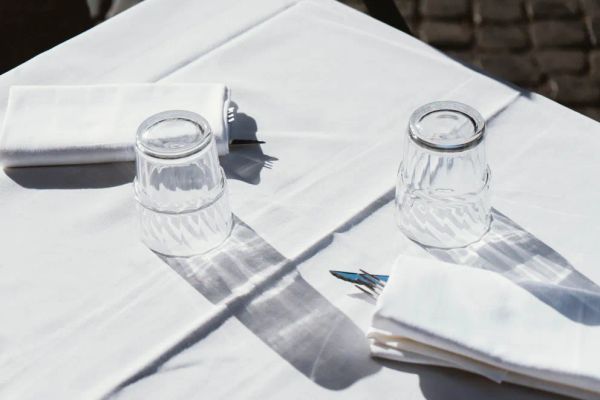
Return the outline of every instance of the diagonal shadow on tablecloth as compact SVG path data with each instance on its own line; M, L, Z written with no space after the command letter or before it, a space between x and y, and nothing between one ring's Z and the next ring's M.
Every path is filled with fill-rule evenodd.
M123 387L151 374L169 359L194 343L199 341L231 317L235 317L259 338L305 376L321 386L333 390L341 390L361 379L378 371L382 367L371 358L364 332L301 277L296 269L298 261L288 260L242 221L236 220L232 235L218 251L200 256L188 258L160 257L200 293L223 310L220 314L213 316L208 324L155 362L152 367L120 386Z
M115 392L156 372L170 359L207 336L231 317L235 317L272 349L309 379L328 389L341 390L383 368L391 368L418 375L423 394L430 400L471 397L478 398L512 399L527 394L533 398L563 398L508 384L496 385L486 379L464 372L438 367L416 366L371 359L363 332L347 317L337 309L299 275L296 269L297 265L312 254L307 254L299 260L288 260L242 222L237 220L232 236L222 248L212 254L190 258L173 258L161 256L169 265L198 291L215 304L220 311L194 332L151 363L142 371L121 384ZM573 300L578 307L587 307L593 310L598 303L580 295L580 291L589 294L598 293L598 287L578 271L555 251L497 210L493 210L494 221L491 230L482 241L466 248L449 250L426 249L432 254L446 261L460 262L497 271L533 293L541 299L573 319L577 319L563 303L555 304L552 291L558 288L576 289ZM394 200L391 191L365 210L359 220ZM523 273L522 268L531 269L537 279ZM594 323L593 319L584 319L581 323Z
M492 209L493 222L489 232L478 242L466 247L447 250L443 249L424 247L430 254L444 261L468 265L496 272L528 291L542 301L573 321L587 325L600 325L600 287L577 270L560 254L498 210Z

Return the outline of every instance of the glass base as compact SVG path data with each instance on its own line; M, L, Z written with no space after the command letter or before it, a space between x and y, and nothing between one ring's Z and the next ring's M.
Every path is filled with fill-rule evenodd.
M400 230L411 240L422 246L429 248L446 249L444 250L466 247L480 241L489 231L491 226L491 221L480 234L472 234L468 237L462 236L460 241L455 238L447 239L444 242L438 239L430 236L429 237L422 235L416 235L414 231L407 229L399 223L398 224Z
M424 246L446 249L464 247L479 241L489 230L491 225L491 210L487 193L480 196L467 196L459 198L441 199L425 195L421 192L405 192L396 198L396 221L401 231L412 240Z
M155 252L169 256L186 257L206 253L217 247L229 237L233 226L233 218L228 199L227 193L223 193L216 201L202 208L182 213L166 213L146 208L138 202L137 204L139 225L142 242Z

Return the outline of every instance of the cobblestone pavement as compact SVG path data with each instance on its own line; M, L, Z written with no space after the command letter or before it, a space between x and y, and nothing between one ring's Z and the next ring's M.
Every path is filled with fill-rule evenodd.
M549 97L569 107L600 121L600 0L394 0L415 36L454 57L473 64L493 75ZM347 4L362 11L367 11L361 0L341 0Z

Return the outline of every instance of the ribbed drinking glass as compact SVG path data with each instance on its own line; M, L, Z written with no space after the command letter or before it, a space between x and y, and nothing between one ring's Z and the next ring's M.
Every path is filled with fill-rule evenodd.
M144 121L138 129L136 141L136 178L134 183L142 241L152 250L166 255L187 256L206 252L216 247L228 237L232 227L232 215L228 199L226 180L222 169L219 164L215 141L208 122L201 116L191 112L175 110L155 114Z
M416 110L410 118L403 156L398 173L396 191L396 220L401 230L410 238L426 246L445 248L461 247L477 241L488 231L491 221L490 192L490 171L487 163L484 138L485 122L479 113L469 106L456 102L445 101L427 104Z

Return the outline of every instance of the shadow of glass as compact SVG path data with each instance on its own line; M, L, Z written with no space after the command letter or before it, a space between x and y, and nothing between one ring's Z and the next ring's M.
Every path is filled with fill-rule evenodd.
M330 390L341 390L361 379L376 372L382 367L371 358L368 344L361 329L302 278L297 271L296 263L287 259L260 237L247 225L237 219L230 238L216 251L195 257L181 258L159 255L166 263L200 293L224 311L210 319L208 326L199 329L191 336L185 338L146 369L120 386L122 388L154 373L169 359L204 338L231 317L235 317L260 339L290 364L315 383Z
M9 168L4 169L7 176L22 187L38 189L81 189L104 188L118 186L132 182L135 176L135 164L132 162L123 162L121 163L89 164L83 165L49 166L31 167Z
M528 291L566 317L576 322L588 325L600 325L600 287L578 271L560 254L494 208L492 211L493 221L489 232L478 242L464 248L444 249L424 247L431 254L444 261L469 265L497 272Z
M233 179L256 185L260 183L260 175L263 168L270 169L277 158L269 156L264 154L259 144L250 144L246 145L231 146L229 154L220 158L221 164L228 179ZM255 120L246 114L238 112L238 106L235 102L231 102L230 107L232 110L233 119L229 124L230 135L232 138L246 140L257 140L257 124Z

